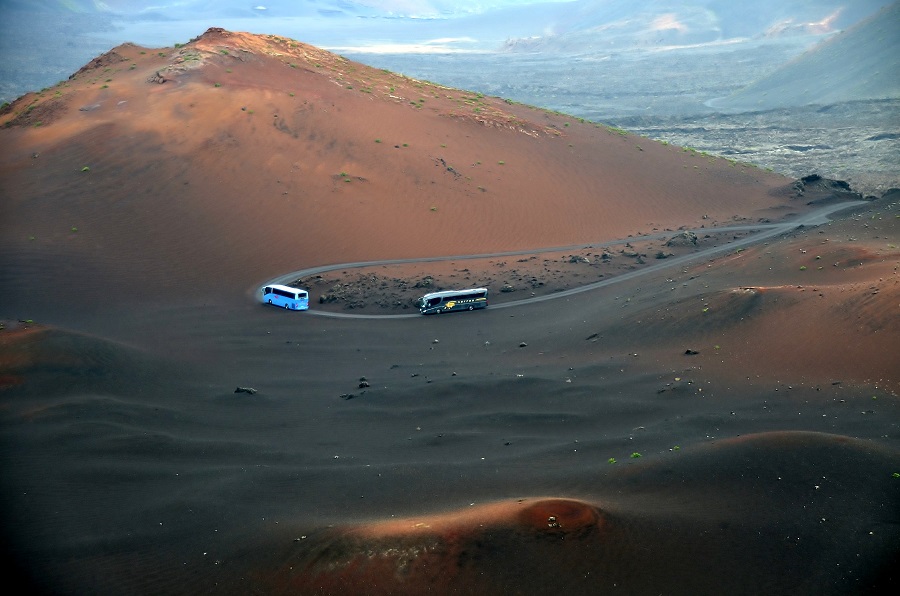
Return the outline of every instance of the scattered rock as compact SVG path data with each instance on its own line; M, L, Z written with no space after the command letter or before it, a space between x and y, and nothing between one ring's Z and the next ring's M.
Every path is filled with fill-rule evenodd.
M812 145L785 145L785 148L795 151L800 152L804 152L816 149L823 150L829 150L834 148L830 145L824 144L814 144Z
M688 349L683 353L686 355L696 355L700 352L692 349Z
M359 382L358 387L361 388L366 388L370 387L370 383L364 379L363 379Z
M900 139L900 133L880 133L875 135L871 136L866 139L868 141L891 140Z
M452 174L456 178L458 178L462 175L452 167L453 166L448 165L446 161L442 158L436 158L436 163L439 162L441 166L443 166L448 173Z
M168 80L161 72L157 71L157 72L146 80L150 83L164 84Z
M246 393L252 395L258 392L257 389L250 387L243 387L239 386L235 389L234 393Z
M666 246L683 246L696 245L698 242L698 237L694 232L686 231L671 238L666 242Z
M525 342L521 342L519 345L520 349L521 348L527 347L528 344Z

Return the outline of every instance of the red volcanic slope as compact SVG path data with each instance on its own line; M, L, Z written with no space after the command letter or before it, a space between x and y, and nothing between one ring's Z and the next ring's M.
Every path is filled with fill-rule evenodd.
M0 224L4 248L13 255L14 281L45 281L50 272L58 282L77 284L87 270L98 276L98 282L136 279L160 291L171 288L183 293L185 280L248 286L308 265L360 260L485 252L586 242L659 229L707 225L737 217L755 219L788 203L785 178L756 168L651 141L571 117L373 69L287 38L213 30L181 47L148 50L127 43L103 55L57 86L21 97L0 115L2 199L6 215ZM27 263L77 257L79 273L57 266L35 271Z

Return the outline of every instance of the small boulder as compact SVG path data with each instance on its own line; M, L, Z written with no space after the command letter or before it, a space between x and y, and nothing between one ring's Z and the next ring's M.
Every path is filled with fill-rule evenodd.
M694 232L686 231L671 238L666 242L666 246L683 246L696 245L698 242L698 237Z

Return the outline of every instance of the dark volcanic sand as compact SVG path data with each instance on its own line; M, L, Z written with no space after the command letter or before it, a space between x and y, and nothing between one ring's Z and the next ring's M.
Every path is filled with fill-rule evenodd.
M733 292L735 276L759 283L752 266L732 267L726 256L687 274L652 275L643 280L528 307L406 320L344 321L291 313L240 300L215 308L159 305L136 314L114 307L89 322L92 334L9 324L0 336L3 377L4 528L13 559L41 588L108 593L422 593L596 593L603 590L641 593L867 593L896 583L898 487L896 347L897 319L880 319L887 337L874 351L889 354L878 380L807 363L767 374L766 350L743 352L735 343L756 341L732 308L703 326L701 310L719 292ZM768 251L789 260L803 233L744 257L760 261ZM881 288L896 309L898 286L895 251ZM677 320L654 331L645 324L662 307ZM799 328L783 335L822 339L832 333ZM770 307L742 309L764 321ZM235 386L254 387L256 394L234 393Z
M425 238L456 247L450 254L547 247L697 225L714 206L710 221L727 222L735 214L755 220L808 208L774 191L785 181L704 160L701 174L680 151L623 140L629 171L565 170L546 161L550 177L573 192L597 178L651 192L697 176L697 191L650 194L649 205L628 212L633 197L572 195L558 213L546 207L544 193L514 194L520 183L499 180L495 199L523 206L515 222L487 203L476 233L454 214L433 228L427 200L419 211L318 206L313 224L291 203L272 204L256 222L254 204L227 186L260 171L275 178L266 147L282 135L271 123L221 139L210 151L153 161L157 147L94 128L82 148L52 144L90 113L65 116L53 126L5 130L0 251L0 406L4 561L37 592L103 594L396 593L647 594L833 594L890 592L897 587L900 499L899 364L900 207L894 198L867 205L836 221L741 251L572 296L524 306L434 317L374 320L333 319L262 306L253 299L261 281L318 264L441 254ZM162 119L183 144L203 139L210 121L182 114L183 120ZM270 253L258 240L266 225L283 245L300 229L317 235L291 246L297 256ZM391 187L359 153L376 201L386 205ZM504 136L507 155L531 155L531 135ZM337 159L323 168L323 189L353 185L330 179L342 167ZM115 194L123 179L101 175L112 164L130 173L128 194ZM459 126L484 153L490 135L463 122ZM468 266L474 280L497 274L495 262ZM336 102L345 88L327 82L315 91ZM84 151L94 151L90 178L78 178ZM428 157L412 173L427 181L435 165ZM238 142L250 171L222 147ZM577 261L556 284L577 285ZM192 89L164 85L152 101ZM221 101L194 91L180 101ZM477 233L507 221L497 238ZM580 132L598 152L608 145ZM390 236L406 226L414 237ZM516 221L530 230L518 239Z

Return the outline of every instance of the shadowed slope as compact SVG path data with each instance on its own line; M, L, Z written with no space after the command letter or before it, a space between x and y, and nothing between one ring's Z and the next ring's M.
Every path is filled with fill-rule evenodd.
M577 421L578 406L549 384L518 384L505 406L500 386L447 387L422 402L421 391L385 392L352 402L330 417L299 395L284 401L271 393L249 399L204 394L205 379L163 386L177 395L151 399L106 397L120 368L147 388L128 356L108 357L109 344L65 332L40 330L3 337L0 371L27 372L28 381L4 392L3 440L19 447L19 458L5 463L4 478L22 490L5 493L6 535L11 553L50 591L163 593L433 594L594 594L612 591L633 594L795 593L835 594L885 592L897 582L897 473L900 457L895 448L872 441L816 432L760 432L666 449L653 449L644 437L617 443L616 451L646 447L645 456L610 463L605 435L617 426L616 402L606 403L600 416L580 430L578 464L563 462L562 449L572 456L570 432L551 429L554 457L538 450L491 455L489 465L446 465L467 451L452 436L477 433L475 403L459 403L473 392L491 419L531 411L535 427L519 421L516 442L524 444L561 414ZM442 419L448 445L437 454L421 448L383 451L426 408ZM354 410L374 430L357 429L365 455L350 456L342 478L329 478L338 468L331 449L352 449L347 433ZM562 492L520 492L521 480L504 487L489 479L499 474L555 476ZM39 385L52 363L63 363L64 378L84 380L57 400ZM316 437L297 423L310 412L328 436ZM878 411L889 419L896 413L895 401L886 396ZM340 525L320 513L339 508L329 500L343 501ZM678 413L709 416L714 413L682 402ZM16 341L31 356L14 363ZM590 387L583 397L594 403L604 392ZM628 398L618 408L638 409L640 398ZM294 414L272 408L296 402ZM689 431L681 430L659 439L669 441ZM395 427L384 418L407 420ZM451 482L458 473L471 480Z

